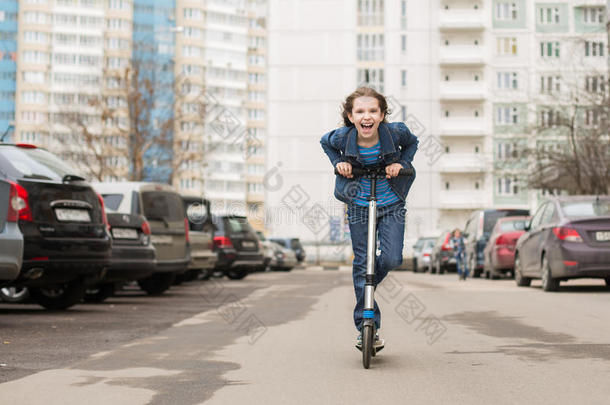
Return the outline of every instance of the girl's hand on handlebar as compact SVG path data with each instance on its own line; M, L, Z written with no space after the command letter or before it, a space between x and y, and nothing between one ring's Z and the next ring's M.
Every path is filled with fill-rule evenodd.
M346 162L339 162L336 167L338 172L343 176L347 178L352 178L354 177L352 173L352 166L350 163Z
M397 177L398 176L400 171L403 167L400 163L393 163L393 164L386 166L385 170L386 172L386 178L389 179L393 177Z

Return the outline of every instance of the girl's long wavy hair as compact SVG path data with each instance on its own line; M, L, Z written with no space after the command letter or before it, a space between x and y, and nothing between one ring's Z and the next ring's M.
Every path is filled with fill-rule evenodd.
M383 122L387 123L387 117L393 112L389 110L387 101L385 97L374 89L369 87L361 87L357 89L347 97L342 105L342 114L343 122L345 126L353 126L348 117L348 114L352 112L354 100L360 97L372 97L377 99L379 103L380 111L384 114L384 118Z

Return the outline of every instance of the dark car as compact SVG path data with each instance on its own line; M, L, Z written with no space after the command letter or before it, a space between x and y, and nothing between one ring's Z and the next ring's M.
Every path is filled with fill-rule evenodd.
M177 275L184 274L187 270L190 260L189 237L189 227L181 197L172 187L166 184L141 182L122 182L118 183L94 183L94 187L100 192L112 212L143 215L150 225L151 233L151 240L156 252L156 261L155 272L146 278L138 280L140 287L150 295L161 294L171 287Z
M106 212L113 242L111 262L103 279L100 283L87 289L85 301L92 302L101 302L114 294L116 288L120 287L125 282L144 279L153 274L156 267L156 251L151 242L151 233L150 226L143 215Z
M550 198L543 202L533 216L524 233L517 242L515 264L515 280L518 286L528 286L533 278L541 278L543 291L556 291L561 281L577 278L605 278L606 285L610 287L610 196L576 196L566 197L562 196Z
M530 217L523 216L521 217L506 217L498 220L492 231L488 242L484 250L484 272L486 278L497 279L501 274L514 273L514 263L516 242L525 231L525 227Z
M306 256L305 251L299 239L297 238L279 238L269 238L269 240L295 252L298 262L301 263L303 262Z
M218 253L218 260L215 266L215 270L222 271L229 279L242 279L250 273L261 267L264 262L264 256L261 250L258 237L246 218L242 216L226 215L217 216L212 214L212 220L215 227L214 240L214 245Z
M450 242L451 232L447 230L441 233L441 235L437 238L431 253L429 268L430 273L434 274L435 273L442 274L451 267L455 269L456 263L453 247Z
M24 253L22 267L18 277L6 286L11 287L27 287L33 300L48 309L65 309L81 301L85 294L86 287L99 281L110 261L111 253L111 239L102 199L80 175L62 160L45 150L31 145L17 144L0 144L0 168L5 178L11 185L9 197L13 211L11 220L16 220L24 240Z
M218 260L218 256L214 249L214 226L211 219L210 203L209 200L199 197L181 195L189 223L189 232L191 257L185 279L188 280L209 278Z
M478 210L473 212L469 218L465 226L463 235L466 241L466 257L469 270L473 277L479 277L483 271L484 263L484 250L492 230L498 219L510 216L529 216L529 210L523 209L490 209L486 210Z

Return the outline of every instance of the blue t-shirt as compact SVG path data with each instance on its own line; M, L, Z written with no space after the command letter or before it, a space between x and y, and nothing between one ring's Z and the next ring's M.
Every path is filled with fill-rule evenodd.
M387 178L377 179L376 186L377 202L377 206L386 206L400 201L400 199L391 188ZM380 142L369 148L358 146L358 150L366 165L378 165L381 148L380 150ZM359 180L360 187L358 192L353 201L356 205L363 206L368 206L368 198L370 197L371 183L370 179L362 177Z

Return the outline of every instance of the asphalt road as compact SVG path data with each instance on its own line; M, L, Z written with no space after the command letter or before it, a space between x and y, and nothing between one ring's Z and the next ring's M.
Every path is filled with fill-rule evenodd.
M586 280L566 282L558 293L543 293L535 282L532 288L517 288L512 280L471 279L460 283L454 274L436 275L392 272L376 291L383 315L382 334L387 347L374 358L370 370L362 369L360 352L353 347L356 335L351 316L354 301L350 271L309 270L254 274L241 281L217 280L174 287L166 296L151 298L129 290L103 304L79 306L64 312L47 312L33 305L0 305L0 403L23 404L242 404L350 404L364 402L371 404L462 404L567 403L606 404L610 402L610 309L610 293L600 281Z

